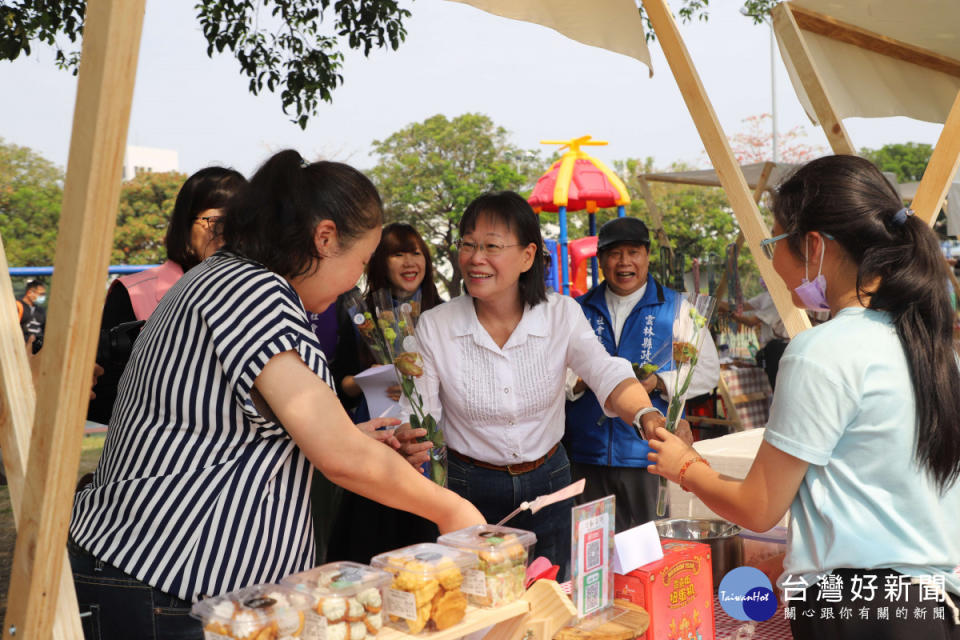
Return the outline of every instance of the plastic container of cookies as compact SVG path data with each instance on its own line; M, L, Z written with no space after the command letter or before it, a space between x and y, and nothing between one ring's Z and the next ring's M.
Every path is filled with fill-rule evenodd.
M472 604L482 607L497 607L518 600L525 591L526 570L536 539L535 533L514 528L485 524L471 527L440 536L438 543L475 554L478 559L477 567L468 571L465 577L466 591Z
M312 601L308 595L282 585L264 584L249 587L195 603L190 614L202 621L205 640L245 640L249 638L316 638L316 631L307 623L307 616Z
M310 570L286 577L280 582L310 597L311 609L306 613L308 621L313 623L320 632L316 640L363 640L377 635L383 624L382 602L384 588L392 581L392 576L384 571L353 562L336 562L323 565Z
M424 543L403 548L375 556L370 563L373 567L384 570L391 575L390 583L384 592L384 612L387 616L385 624L409 634L418 634L425 630L444 630L460 622L465 615L467 603L464 581L465 574L476 567L478 560L475 554L435 543Z

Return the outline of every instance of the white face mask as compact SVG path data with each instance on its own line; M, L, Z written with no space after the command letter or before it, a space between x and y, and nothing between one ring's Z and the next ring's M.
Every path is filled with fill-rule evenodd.
M42 295L37 297L35 303L36 305L40 305L44 303L45 303L47 298L46 295Z

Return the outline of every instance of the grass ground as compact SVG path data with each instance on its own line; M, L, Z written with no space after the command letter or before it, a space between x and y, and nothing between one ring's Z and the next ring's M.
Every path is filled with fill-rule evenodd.
M16 531L8 487L3 485L0 489L0 620L2 620L5 612L16 537ZM78 475L78 479L84 474L94 470L100 457L106 434L84 436Z

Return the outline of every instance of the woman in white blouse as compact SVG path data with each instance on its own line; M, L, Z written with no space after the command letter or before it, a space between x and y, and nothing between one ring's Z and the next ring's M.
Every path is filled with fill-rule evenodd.
M514 192L482 194L468 206L459 224L459 265L468 293L422 314L417 330L425 373L417 382L425 401L435 417L440 417L449 451L449 487L472 502L489 522L497 522L525 501L560 489L571 483L568 458L560 442L564 432L565 373L568 366L579 373L597 395L606 412L633 423L662 424L663 419L636 378L628 361L610 356L596 338L579 306L572 298L546 292L539 220L526 201ZM570 511L572 500L545 508L535 515L524 513L509 523L537 534L536 552L564 568L570 556ZM424 462L429 443L405 445L411 462ZM407 438L425 433L414 429Z

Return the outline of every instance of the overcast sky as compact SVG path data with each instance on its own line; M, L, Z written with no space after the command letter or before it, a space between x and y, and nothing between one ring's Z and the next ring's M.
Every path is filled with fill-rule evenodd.
M349 55L343 71L345 82L303 131L282 113L278 96L250 96L236 60L228 54L209 59L193 11L194 0L148 0L128 144L177 150L182 171L191 172L210 164L225 164L249 174L273 151L292 146L308 157L324 156L368 168L374 164L370 144L413 122L441 113L451 118L466 112L483 112L510 132L515 145L536 149L540 140L590 135L611 142L608 147L589 150L603 160L653 156L659 168L678 160L706 167L702 145L657 43L651 45L655 76L649 79L646 67L636 60L576 43L544 27L500 18L461 4L436 0L405 2L414 15L407 23L408 37L399 50ZM709 22L681 25L681 31L727 135L742 129L743 118L771 111L769 28L739 14L740 1L712 3ZM38 46L30 57L0 64L0 83L5 89L0 105L0 136L12 143L32 147L61 166L66 164L77 79L55 68L52 50ZM942 126L900 118L846 120L854 145L875 148L887 143L911 141L935 143ZM827 147L825 136L805 118L779 57L776 61L778 116L780 132L802 124L811 144Z

